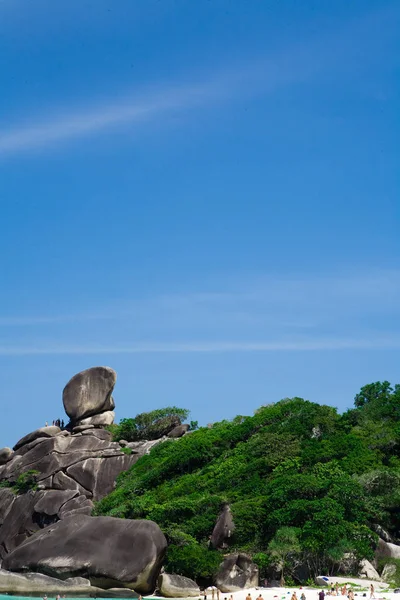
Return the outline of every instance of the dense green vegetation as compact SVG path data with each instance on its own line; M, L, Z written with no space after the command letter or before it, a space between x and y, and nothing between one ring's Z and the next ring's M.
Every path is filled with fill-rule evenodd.
M7 480L0 481L0 487L5 487L9 488L16 494L22 494L27 492L30 490L37 490L37 485L38 477L40 474L38 471L31 469L19 475L15 482L11 482Z
M148 518L158 523L169 539L166 569L205 581L212 576L221 560L221 552L209 549L209 538L224 502L229 502L236 528L228 550L238 549L250 553L259 566L261 575L273 564L279 564L288 576L295 576L298 564L306 565L311 576L324 572L336 572L343 556L350 551L356 559L372 558L377 539L374 529L378 523L396 538L400 533L400 386L391 387L388 382L366 385L355 398L355 407L340 416L335 408L309 402L299 398L287 399L262 407L251 417L238 416L234 420L217 423L211 428L202 428L176 441L168 441L156 447L119 478L117 488L96 506L97 513L126 518Z
M135 418L128 418L122 419L118 425L112 425L107 428L112 432L114 441L124 440L128 442L133 442L143 440L154 440L160 438L168 432L174 427L181 424L182 421L188 418L189 410L175 407L167 407L163 409L157 409L150 412L137 414Z

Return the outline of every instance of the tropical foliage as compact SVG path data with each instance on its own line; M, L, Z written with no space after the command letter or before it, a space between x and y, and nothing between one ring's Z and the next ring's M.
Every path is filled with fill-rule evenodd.
M224 502L229 502L236 528L228 551L235 549L251 553L263 572L275 563L283 574L292 576L299 561L314 575L324 572L336 572L343 556L350 552L356 559L371 558L377 541L376 524L384 527L390 534L400 536L400 386L391 387L387 381L366 385L355 398L355 408L341 415L334 408L295 398L260 407L254 415L214 424L211 428L201 428L176 441L168 441L155 447L150 454L142 457L131 470L121 475L115 490L96 506L97 513L121 517L151 519L158 523L169 539L166 569L192 577L211 578L221 558L219 553L208 548L209 538ZM173 414L170 408L156 419ZM119 436L126 426L128 420L121 422ZM151 429L154 418L144 425ZM143 426L136 421L134 432Z

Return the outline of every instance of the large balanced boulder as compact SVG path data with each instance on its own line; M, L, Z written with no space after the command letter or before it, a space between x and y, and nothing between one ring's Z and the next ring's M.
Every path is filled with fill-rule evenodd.
M232 515L231 510L228 504L225 504L223 509L217 520L216 524L212 533L210 542L212 547L219 549L226 548L229 540L234 532L235 528Z
M175 598L200 597L200 589L196 582L186 577L178 575L172 575L165 573L161 573L158 579L157 586L162 596L169 598Z
M259 582L259 573L257 565L251 561L251 557L243 553L235 553L226 555L215 577L215 584L220 591L227 593L238 591L244 589L257 587Z
M108 411L112 411L115 407L114 401L112 397L112 393L116 380L116 374L114 370L108 367L94 367L81 372L77 374L68 382L63 391L63 402L65 410L73 423L87 417Z
M76 576L82 576L90 580L91 584L106 588L115 587L127 587L142 593L150 593L154 590L167 545L165 537L158 526L154 522L147 520L132 520L109 517L91 517L83 515L77 515L72 518L68 518L39 531L21 544L12 552L6 556L3 562L3 568L12 571L33 571L64 579Z

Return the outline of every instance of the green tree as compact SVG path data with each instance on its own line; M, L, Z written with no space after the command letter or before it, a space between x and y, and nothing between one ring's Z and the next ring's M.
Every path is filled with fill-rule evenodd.
M284 577L286 571L295 557L300 553L301 548L296 529L292 527L283 527L278 530L273 538L268 545L268 551L273 562L281 571L281 586L285 586L285 581Z
M113 425L108 429L112 432L114 441L119 441L123 439L129 442L144 440L153 440L161 437L167 433L175 426L181 424L182 421L187 419L190 413L187 409L178 408L173 406L142 413L138 414L135 418L125 418L120 421L119 425Z

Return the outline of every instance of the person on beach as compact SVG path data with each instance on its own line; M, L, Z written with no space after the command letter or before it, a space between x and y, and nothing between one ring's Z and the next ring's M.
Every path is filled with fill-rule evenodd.
M300 599L301 600L306 600L306 597L304 592L302 592Z
M252 600L251 594L249 592L246 597L246 600Z
M374 586L371 582L370 589L370 599L375 598L375 593Z
M204 589L204 600L207 600L207 589Z
M291 600L298 600L297 598L296 591L294 591L291 597Z
M325 594L324 590L322 590L318 593L319 599L320 600L324 600L325 598Z
M336 582L335 587L336 594L338 597L339 593L339 584L340 583Z
M346 583L342 588L341 594L343 595L341 596L346 596L347 594L347 588Z
M258 600L263 600L263 598L261 594L262 593L260 593L257 599Z

